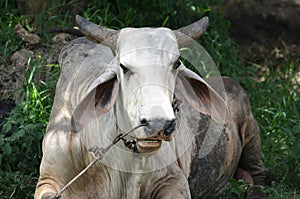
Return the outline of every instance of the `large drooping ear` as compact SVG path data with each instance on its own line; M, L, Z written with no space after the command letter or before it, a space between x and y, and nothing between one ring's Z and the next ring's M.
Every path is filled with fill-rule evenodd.
M74 132L78 132L82 130L83 126L87 124L95 119L102 114L106 113L112 108L116 101L118 93L119 85L116 74L110 70L104 73L95 80L88 91L86 96L82 99L73 112L71 120L71 125Z
M176 36L177 40L179 46L183 46L198 38L204 33L208 26L209 22L209 18L207 17L203 17L203 18L187 26L185 26L173 31Z
M222 125L227 125L227 106L225 100L205 81L195 73L183 66L179 71L177 81L177 83L182 94L185 99L193 108L202 113L210 115L215 121Z

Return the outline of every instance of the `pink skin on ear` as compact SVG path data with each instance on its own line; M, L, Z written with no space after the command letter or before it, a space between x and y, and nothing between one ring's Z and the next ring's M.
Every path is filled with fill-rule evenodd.
M75 132L80 132L84 125L85 125L97 118L98 116L107 112L112 108L116 101L118 95L119 83L115 74L110 71L109 73L105 73L95 80L91 87L92 88L79 104L77 106L73 112L71 122L72 127Z
M215 121L222 125L227 125L227 119L226 117L227 113L227 108L225 100L208 84L200 77L195 73L188 69L184 67L179 70L178 78L178 82L179 88L187 102L195 109L200 112L206 114L210 115Z

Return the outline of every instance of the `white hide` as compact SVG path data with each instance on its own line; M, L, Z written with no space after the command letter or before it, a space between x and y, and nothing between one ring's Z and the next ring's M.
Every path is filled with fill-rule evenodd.
M124 118L128 118L131 125L128 130L134 126L139 125L141 120L144 119L148 120L157 119L170 120L175 119L175 117L171 104L173 97L177 71L172 67L179 57L179 53L175 35L171 30L164 28L153 29L151 28L142 28L138 29L130 28L125 28L120 31L118 46L118 62L130 70L126 74L121 73L120 82L121 88L120 97L121 101L118 101L121 113L120 113ZM145 137L145 135L135 135L139 137Z

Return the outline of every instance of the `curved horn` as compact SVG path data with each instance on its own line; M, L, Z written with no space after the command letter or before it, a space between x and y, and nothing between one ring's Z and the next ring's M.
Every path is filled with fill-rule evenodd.
M102 27L95 24L87 20L79 15L76 15L76 22L81 32L90 40L97 43L101 43L102 44L107 45L110 47L116 48L118 39L119 31L107 28Z
M188 43L195 39L199 38L204 32L207 28L209 23L209 18L207 17L205 17L189 25L178 29L173 31L175 34L179 45L183 45Z

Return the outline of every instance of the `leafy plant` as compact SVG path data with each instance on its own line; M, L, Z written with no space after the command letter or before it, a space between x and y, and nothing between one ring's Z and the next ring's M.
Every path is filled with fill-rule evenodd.
M242 180L238 180L231 178L233 179L229 179L229 187L225 192L225 196L230 199L233 198L237 199L241 199L245 198L246 194L249 189L250 186L249 183L246 182Z
M35 187L37 178L35 176L23 174L22 172L11 172L13 173L4 172L0 171L0 184L1 184L0 188L4 187L2 188L4 189L0 189L0 194L1 198L6 199L10 199L21 198L26 199L33 198L33 191Z
M8 118L3 126L2 132L0 135L0 149L1 153L0 156L1 170L6 171L22 171L29 174L33 172L37 173L38 166L41 158L41 140L43 136L50 112L53 98L49 96L51 88L46 88L49 84L41 81L35 82L34 79L34 75L40 72L42 65L38 60L33 61L29 59L28 64L30 68L25 73L25 79L26 81L21 90L21 101L18 103L16 108L11 112L11 116Z
M0 50L0 56L1 60L0 63L6 61L6 60L12 53L13 52L20 48L21 44L21 39L16 36L16 34L14 30L14 26L16 25L16 21L18 21L22 19L17 16L16 15L17 11L15 10L11 10L8 12L4 12L0 18L0 30L1 28L0 35L0 44L2 47Z

